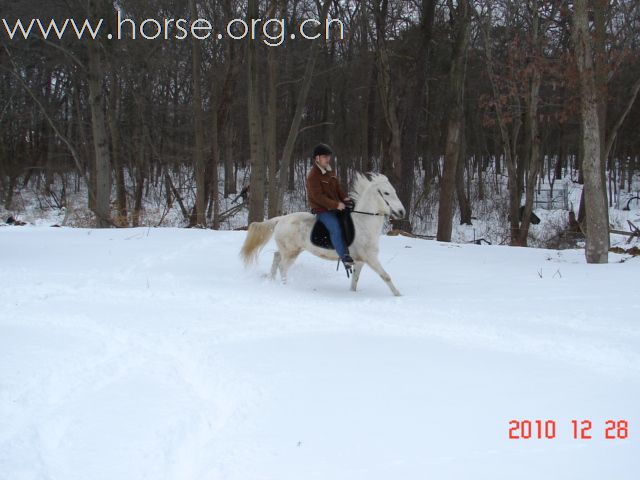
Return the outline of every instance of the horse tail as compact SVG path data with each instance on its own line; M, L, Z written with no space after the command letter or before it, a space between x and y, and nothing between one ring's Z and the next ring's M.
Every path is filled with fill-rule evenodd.
M256 262L259 254L261 250L268 241L272 237L275 226L282 217L274 217L274 218L261 222L253 222L249 225L248 232L240 252L240 255L246 267Z

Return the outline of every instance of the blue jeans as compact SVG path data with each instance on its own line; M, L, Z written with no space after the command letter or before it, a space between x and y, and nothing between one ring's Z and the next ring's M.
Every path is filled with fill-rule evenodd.
M344 240L342 232L342 227L340 221L337 216L336 212L329 211L318 213L317 216L318 220L326 227L329 233L331 241L339 257L341 258L348 253Z

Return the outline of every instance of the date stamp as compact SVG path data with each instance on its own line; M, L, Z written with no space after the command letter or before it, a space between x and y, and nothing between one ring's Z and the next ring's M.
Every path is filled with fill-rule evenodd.
M560 423L553 419L514 419L509 421L508 436L509 440L553 440L559 435L565 438L571 438L575 440L590 440L596 438L602 438L608 440L625 440L629 438L629 421L624 419L609 419L601 423L596 424L588 419L573 419L569 422Z

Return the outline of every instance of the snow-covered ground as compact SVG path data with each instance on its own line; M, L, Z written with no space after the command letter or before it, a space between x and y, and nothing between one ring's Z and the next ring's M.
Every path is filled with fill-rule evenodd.
M358 293L350 292L343 271L335 272L335 264L303 254L291 271L287 286L264 278L271 261L272 243L267 246L256 269L243 271L237 253L245 233L174 229L126 229L92 230L26 226L0 229L0 480L275 479L367 479L637 479L640 466L640 259L611 254L609 265L585 265L583 252L449 244L399 237L382 237L380 258L404 296L395 299L371 270L364 269ZM556 439L508 439L511 419L556 420ZM627 439L605 440L605 421L628 420L629 432ZM592 420L591 440L573 440L571 420Z

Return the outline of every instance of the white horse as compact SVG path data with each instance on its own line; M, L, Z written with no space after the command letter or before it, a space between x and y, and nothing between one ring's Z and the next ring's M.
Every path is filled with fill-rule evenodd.
M383 280L389 287L394 295L400 295L387 272L383 268L378 259L379 239L383 227L385 215L394 218L404 218L405 210L388 178L381 174L372 174L368 176L358 173L354 184L352 196L356 202L352 216L355 229L355 238L348 251L354 260L354 268L351 280L351 290L355 292L362 267L367 263ZM286 283L287 272L299 254L304 250L324 259L338 261L336 250L320 248L311 243L311 232L316 219L312 213L299 212L273 218L263 222L251 222L240 254L246 266L256 262L259 252L274 234L278 250L274 254L270 278L275 278L278 268L283 282Z

